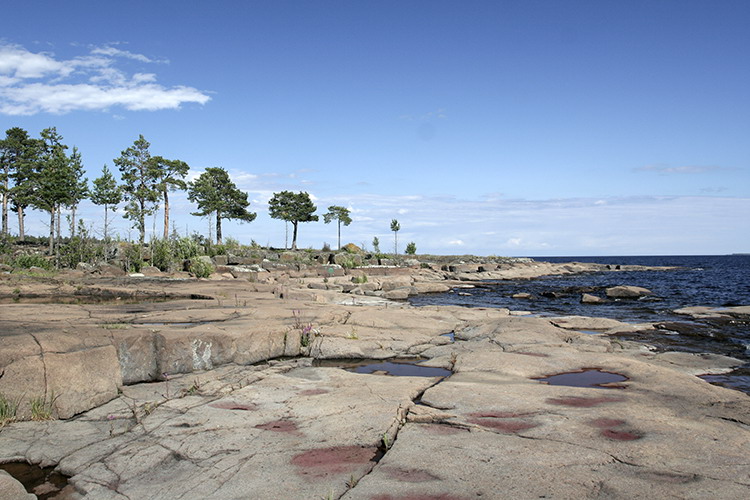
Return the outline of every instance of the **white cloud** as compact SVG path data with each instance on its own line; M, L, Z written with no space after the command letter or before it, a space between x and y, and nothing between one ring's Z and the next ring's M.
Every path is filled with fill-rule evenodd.
M448 245L455 246L464 246L465 244L462 240L458 239L456 239L448 241Z
M122 57L145 63L157 62L145 56L110 47L94 48L86 55L67 60L57 60L53 54L43 52L33 53L18 45L2 44L0 48L0 113L10 115L31 115L43 112L61 114L76 110L107 110L113 107L119 107L131 111L153 111L165 109L176 109L186 102L204 104L211 99L207 94L194 88L182 85L167 87L156 83L157 77L154 73L136 72L129 76L124 70L115 67L116 57Z

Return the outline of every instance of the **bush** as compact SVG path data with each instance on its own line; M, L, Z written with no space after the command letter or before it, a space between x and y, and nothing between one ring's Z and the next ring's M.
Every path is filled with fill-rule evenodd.
M61 267L74 268L81 262L91 264L95 264L104 257L104 245L91 238L82 220L79 225L79 234L71 238L64 244L60 246L60 257L59 264Z
M406 247L405 252L406 254L411 255L417 254L416 253L416 244L413 242L409 242Z
M198 278L207 278L213 273L215 269L213 265L202 259L191 259L188 269L189 271Z
M47 270L51 270L53 266L44 256L37 254L30 254L32 255L23 254L13 258L12 267L26 269L33 267L38 267Z
M122 253L122 268L127 272L139 272L144 265L141 246L137 244L125 243L121 245Z
M180 238L171 240L172 251L175 259L182 261L198 256L200 253L200 243L194 239L186 237Z
M167 272L174 269L176 261L173 250L171 240L159 239L155 239L151 241L151 253L152 251L151 265L158 268L161 272Z

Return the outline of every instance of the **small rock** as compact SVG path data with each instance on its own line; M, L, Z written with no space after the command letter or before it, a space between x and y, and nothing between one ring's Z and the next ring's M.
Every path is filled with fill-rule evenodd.
M529 293L516 293L511 296L511 298L518 299L530 300L533 299L533 295Z
M637 298L646 296L654 294L653 292L645 288L634 286L617 286L615 287L607 288L606 293L607 297L612 298Z
M590 294L584 293L581 298L581 303L586 304L596 304L607 303L606 299L596 296Z

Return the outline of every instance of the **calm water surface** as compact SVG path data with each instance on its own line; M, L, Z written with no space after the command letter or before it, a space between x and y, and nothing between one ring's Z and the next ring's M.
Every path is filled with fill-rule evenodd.
M725 256L639 256L617 257L541 257L534 260L553 262L592 262L613 265L678 266L677 270L663 271L625 271L546 277L539 279L485 282L476 288L462 291L470 294L447 293L419 296L410 300L413 305L457 305L469 307L504 307L514 310L524 310L543 316L578 315L611 318L630 323L663 322L666 329L652 333L632 335L625 338L646 342L664 350L678 350L692 352L707 352L732 356L745 360L747 364L728 376L712 380L750 393L750 322L743 320L722 321L710 320L696 320L673 313L675 309L692 306L725 307L739 305L750 305L750 255L729 255ZM652 291L654 296L639 300L619 300L597 305L580 304L582 292L605 297L604 289L618 285L630 285L643 287ZM534 299L515 299L511 296L518 293L530 293Z

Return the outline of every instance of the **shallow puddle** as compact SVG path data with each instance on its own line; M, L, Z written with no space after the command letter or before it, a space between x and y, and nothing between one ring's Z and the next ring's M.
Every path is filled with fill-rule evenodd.
M617 373L613 373L595 369L586 369L581 371L564 373L548 376L549 377L535 379L550 385L554 385L578 387L608 389L624 389L625 387L621 385L612 385L621 382L627 381L628 377Z
M396 376L446 377L452 374L450 370L434 367L430 367L416 364L423 360L394 360L373 362L373 360L317 360L313 366L330 367L336 367L357 373Z
M67 491L73 487L68 487L68 478L60 473L54 471L54 467L43 468L23 462L13 462L11 463L0 464L0 469L4 470L20 482L26 488L27 492L35 494L39 500L44 500L58 498L65 498L65 493L63 490Z

